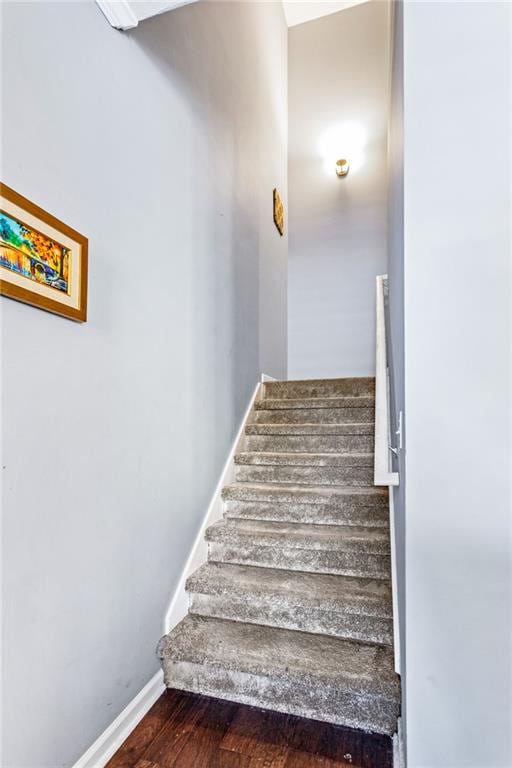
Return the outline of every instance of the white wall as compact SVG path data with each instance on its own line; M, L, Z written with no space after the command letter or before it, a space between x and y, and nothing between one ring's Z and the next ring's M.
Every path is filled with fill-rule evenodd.
M83 326L2 298L4 658L4 768L52 768L72 765L159 668L155 653L167 607L260 369L279 378L286 375L286 239L280 238L272 222L272 188L277 185L286 196L286 92L287 32L280 3L197 3L150 20L129 34L113 31L95 3L3 3L3 115L2 180L90 238L89 321Z
M326 376L374 375L375 361L375 276L386 272L386 163L389 65L388 3L376 0L291 28L289 35L289 195L290 199L289 328L289 374L291 378ZM365 135L362 166L355 168L355 150L351 140L340 141L327 171L317 145L325 132L338 125L358 121ZM337 179L334 169L336 154L338 158L348 155L354 166L346 178Z
M512 44L511 7L508 3L406 2L404 11L405 135L405 391L407 418L406 557L407 579L407 717L409 768L509 768L512 764L512 697L511 382L511 140L511 62Z

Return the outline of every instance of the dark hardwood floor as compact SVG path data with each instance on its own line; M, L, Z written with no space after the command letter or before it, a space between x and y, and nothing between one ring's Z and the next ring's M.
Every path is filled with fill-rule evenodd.
M110 761L106 768L338 768L352 766L359 768L392 768L392 743L389 737L368 734L345 728L174 690L168 690L158 700Z

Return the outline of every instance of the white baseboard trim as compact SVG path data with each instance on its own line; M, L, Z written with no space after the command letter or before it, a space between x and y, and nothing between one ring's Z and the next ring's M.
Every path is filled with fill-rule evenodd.
M74 765L73 768L103 768L119 748L140 721L165 690L162 671L159 671L134 698L103 733L99 737Z
M234 457L243 438L245 425L251 413L255 402L261 394L262 387L260 382L269 381L275 381L272 377L262 374L261 381L256 385L240 425L239 429L230 449L226 462L197 535L188 559L183 570L177 587L172 597L164 619L163 634L166 634L184 618L188 611L189 600L185 588L187 578L207 560L208 546L204 536L206 528L222 518L223 512L223 504L221 494L223 487L233 481L235 472Z
M277 379L266 374L261 374L261 381L262 383L269 382L273 382L278 381Z
M398 726L397 733L394 734L393 739L393 768L406 768L405 755L404 743L403 739L402 718L398 717Z

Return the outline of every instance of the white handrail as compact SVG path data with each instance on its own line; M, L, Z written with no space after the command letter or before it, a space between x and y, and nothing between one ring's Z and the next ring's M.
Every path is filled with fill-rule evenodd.
M383 486L399 486L399 473L392 471L390 444L390 410L389 379L386 342L385 293L387 289L387 275L381 275L376 277L376 384L375 407L375 447L374 470L374 485Z

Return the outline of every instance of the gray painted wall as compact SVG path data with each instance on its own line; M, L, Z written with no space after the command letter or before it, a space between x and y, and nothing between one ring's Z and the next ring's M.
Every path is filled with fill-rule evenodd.
M286 197L286 98L287 32L280 3L198 3L151 20L130 33L114 32L94 3L3 3L3 111L2 180L90 237L89 322L83 326L2 298L4 657L4 768L69 767L110 723L158 669L155 651L166 610L260 370L280 378L286 376L286 239L280 239L272 221L272 188L277 185Z
M326 376L374 375L375 361L375 276L386 272L386 169L389 66L388 4L376 0L291 28L289 36L289 188L290 210L289 313L289 373L291 378ZM341 181L335 175L333 159L327 171L317 148L324 131L348 121L359 121L367 133L363 165ZM340 146L338 157L344 156L345 146Z
M407 554L407 720L409 768L509 768L512 764L512 724L511 411L511 188L512 86L510 65L512 42L511 7L509 3L406 2L404 8L405 144L405 395L407 415Z

